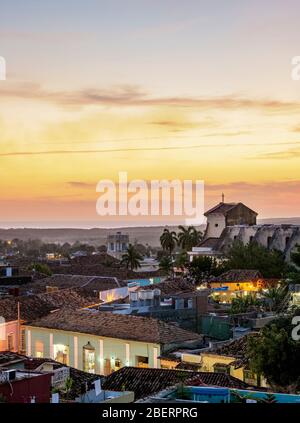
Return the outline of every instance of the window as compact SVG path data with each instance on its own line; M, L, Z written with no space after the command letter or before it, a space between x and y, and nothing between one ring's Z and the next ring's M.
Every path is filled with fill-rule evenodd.
M122 366L121 361L120 359L115 359L115 371L119 370L119 368L120 370Z
M146 368L150 367L149 366L149 361L148 357L140 356L136 356L136 361L137 367Z
M59 344L55 344L53 347L54 357L55 361L57 361L63 364L68 365L69 359L69 347L65 345Z
M251 243L252 242L254 237L252 236L250 236L249 239L249 243Z
M21 336L20 345L21 353L25 354L26 352L26 340L25 329L21 329Z
M8 333L7 340L7 347L8 351L13 351L14 349L14 337L13 333L9 334Z
M44 346L43 342L39 341L36 341L35 346L35 356L38 358L43 358L44 356Z
M86 372L94 374L95 372L95 348L88 342L83 348L83 370Z
M114 251L114 243L110 243L110 250L113 251Z
M249 384L256 385L257 382L255 373L249 370L244 370L244 382L248 383Z
M220 225L217 223L216 222L215 227L218 227Z
M229 374L229 370L230 370L228 365L219 363L217 363L213 366L214 368L214 372L220 373L224 373Z

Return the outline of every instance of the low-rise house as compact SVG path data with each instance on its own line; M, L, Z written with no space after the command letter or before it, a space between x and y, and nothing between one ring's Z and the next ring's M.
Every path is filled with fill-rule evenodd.
M11 402L48 402L107 403L111 402L118 403L126 403L134 401L134 393L125 391L120 392L116 391L110 391L102 389L100 376L69 367L50 359L44 358L31 358L20 354L9 352L4 352L0 354L0 395L4 401ZM23 382L19 382L27 377L27 385ZM7 386L8 383L12 384L10 391ZM16 389L13 396L10 395L15 387ZM38 384L36 383L37 379L32 379L38 377ZM46 378L40 378L43 374ZM50 392L54 394L50 400L51 395ZM24 392L21 394L22 388Z
M250 336L257 336L257 333L251 333L240 338L224 344L206 352L201 352L199 356L199 371L220 372L226 373L243 381L250 385L260 387L268 387L267 381L262 375L258 375L249 369L249 360L246 353L247 343ZM182 358L183 361L189 361L190 357L186 354Z
M0 300L0 351L25 351L25 337L21 327L22 323L29 320L37 319L53 310L53 307L46 302L36 296L31 296L29 297L13 297L5 298Z
M72 311L68 310L61 310L40 319L25 325L27 344L27 355L35 357L49 357L72 367L92 373L106 375L125 366L132 366L160 368L160 363L159 357L161 353L180 346L195 345L202 344L202 336L156 319L127 315L121 315L91 310Z
M232 269L216 277L209 280L208 285L213 292L212 294L213 298L225 303L229 302L238 295L244 295L250 293L256 293L272 285L273 286L277 284L279 280L269 280L264 278L258 270Z
M102 383L103 389L112 390L120 390L124 389L134 392L136 401L151 396L160 391L174 385L184 383L184 381L196 376L201 381L202 385L209 386L229 387L236 389L247 389L248 385L239 380L234 378L229 375L222 373L218 374L205 372L197 372L177 370L129 367L125 367L120 370L104 378Z
M0 299L0 351L4 351L25 352L25 331L22 326L25 322L34 320L46 315L55 310L62 308L78 309L97 305L101 302L95 298L85 294L81 290L71 289L64 289L62 290L29 296L11 297Z
M0 394L2 402L15 403L49 403L51 394L51 373L46 373L23 370L16 370L1 368L0 371Z

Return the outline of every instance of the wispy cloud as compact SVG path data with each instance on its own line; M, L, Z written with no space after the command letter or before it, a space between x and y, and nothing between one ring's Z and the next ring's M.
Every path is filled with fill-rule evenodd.
M272 181L257 183L248 182L242 181L232 182L221 184L206 184L205 187L208 192L226 192L235 193L244 192L246 193L251 191L257 194L276 193L283 193L281 192L290 193L299 193L300 187L300 180L287 180L285 181Z
M294 149L281 150L283 151L275 152L265 153L252 157L252 159L261 159L280 160L289 160L293 159L298 158L300 157L300 149L296 148L292 148ZM294 143L296 144L300 144L300 143Z
M155 97L150 95L139 87L129 85L112 87L109 89L89 88L75 91L53 91L45 89L41 85L33 83L24 83L20 84L6 84L0 87L0 96L7 98L11 97L49 102L62 106L87 106L92 105L115 106L160 106L204 109L240 110L238 109L259 109L269 113L286 112L293 112L300 111L300 102L286 101L282 101L273 99L255 98L250 98L233 95L214 97L193 97L185 96L163 97Z
M90 183L79 181L71 181L67 182L67 185L72 187L75 188L85 189L89 189L96 186L96 184L94 183Z
M235 143L219 144L209 144L205 144L183 145L143 147L133 147L97 149L71 150L73 149L64 150L22 151L12 151L0 153L0 157L29 156L58 155L71 155L94 154L116 153L123 152L163 151L182 150L202 149L209 148L207 149L216 148L235 148L240 145ZM289 154L291 154L300 155L300 150L290 150L291 153L286 152L278 153L263 154L251 158L274 158L287 158L283 156L286 154L290 159ZM270 145L277 145L300 144L300 142L293 142L289 143L270 143ZM253 143L244 143L243 146L246 147L258 146L261 144Z

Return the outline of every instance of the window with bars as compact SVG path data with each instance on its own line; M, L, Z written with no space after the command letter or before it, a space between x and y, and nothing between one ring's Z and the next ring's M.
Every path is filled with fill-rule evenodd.
M20 351L22 354L26 354L26 336L25 329L21 329L20 342Z
M11 334L8 334L7 339L7 347L8 351L13 351L14 349L14 336L11 332Z

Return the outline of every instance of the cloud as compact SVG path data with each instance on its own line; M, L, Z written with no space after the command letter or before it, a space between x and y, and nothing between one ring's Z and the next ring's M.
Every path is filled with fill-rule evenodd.
M108 153L131 152L154 151L166 151L187 150L209 148L207 149L216 148L235 148L241 145L234 143L229 143L225 144L205 144L183 145L148 147L133 147L97 149L73 150L64 150L22 151L13 151L0 153L0 157L29 156L58 155L66 155L89 154L103 154ZM275 153L265 154L254 158L258 158L279 158L287 158L285 157L277 157L277 155L283 154L281 155L287 154L288 158L290 158L287 152L283 153ZM299 142L293 142L289 143L271 143L268 145L277 145L300 144ZM243 145L244 147L255 146L261 145L256 143L248 143ZM291 150L295 156L300 155L300 151Z
M93 187L94 189L96 186L96 184L94 183L90 183L79 181L71 181L67 182L67 185L72 186L70 187L85 189L89 189Z
M7 98L11 97L16 98L49 102L63 107L72 106L93 106L97 105L108 106L137 106L150 107L157 106L176 107L200 109L211 109L234 110L247 109L258 109L269 113L288 112L293 112L300 111L300 103L268 99L261 99L241 97L233 95L214 97L195 97L185 96L163 97L155 97L151 96L139 87L130 85L114 86L109 89L89 88L72 91L53 91L45 89L41 85L33 83L24 83L20 84L4 84L0 90L0 96Z
M171 120L159 120L148 122L149 126L150 125L158 126L164 128L172 132L178 132L185 131L190 129L199 128L208 128L216 125L216 123L211 121L206 120L197 122L193 122L188 120L175 120L169 119Z
M251 191L258 195L259 194L267 195L266 193L270 194L283 193L299 193L300 187L300 180L287 180L285 181L272 181L255 183L242 181L232 182L221 184L205 184L206 191L211 192L217 191L218 192L228 192L235 193L242 192L246 193Z
M278 152L264 153L250 158L253 159L258 159L283 160L287 160L294 159L300 157L300 149L295 148L297 149L291 149L283 150ZM294 144L300 144L299 142L295 142Z

